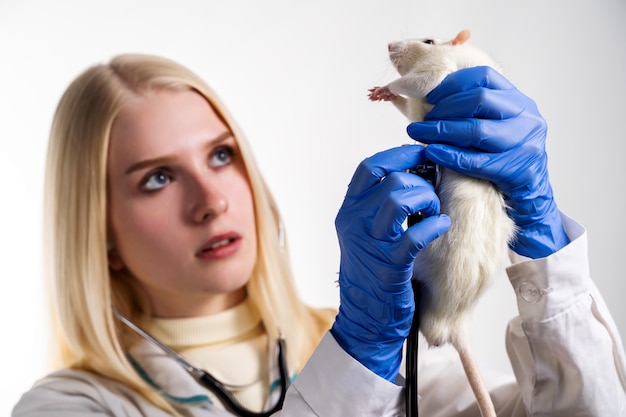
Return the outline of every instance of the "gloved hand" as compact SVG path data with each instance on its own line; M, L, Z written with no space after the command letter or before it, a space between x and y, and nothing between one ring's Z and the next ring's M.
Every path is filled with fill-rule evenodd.
M427 99L434 107L425 117L424 122L411 123L406 129L411 138L430 145L426 149L426 156L435 163L466 175L491 181L501 190L509 207L508 212L520 230L511 247L516 253L532 258L544 257L557 251L569 243L554 198L548 174L548 160L545 148L547 126L533 101L518 90L500 74L489 67L476 67L460 70L447 76L441 84L428 94Z
M394 382L401 362L403 344L410 330L414 309L414 300L411 282L413 263L419 251L449 228L450 220L446 215L439 215L439 201L431 184L416 175L402 171L425 162L424 146L414 145L396 148L381 152L363 161L356 170L335 221L341 252L339 281L340 291L340 301L339 312L331 330L334 337L343 349L365 366L380 376ZM418 211L426 218L404 231L403 223L407 216Z

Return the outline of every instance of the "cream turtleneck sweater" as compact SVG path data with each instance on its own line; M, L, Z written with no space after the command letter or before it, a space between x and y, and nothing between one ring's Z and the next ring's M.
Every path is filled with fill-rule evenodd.
M246 300L233 308L210 316L176 319L155 318L148 329L155 337L197 366L209 372L227 387L242 404L251 410L261 411L268 395L268 342L259 313L250 302ZM210 397L215 404L220 403L211 392Z

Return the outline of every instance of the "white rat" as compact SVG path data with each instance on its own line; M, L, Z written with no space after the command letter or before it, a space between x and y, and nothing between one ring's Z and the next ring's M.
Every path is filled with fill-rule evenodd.
M418 254L413 272L422 285L419 303L420 315L420 330L430 345L438 346L450 342L457 350L481 412L484 417L496 416L494 407L488 392L482 381L470 348L468 331L469 317L479 298L495 276L504 268L508 259L508 244L515 236L515 225L507 214L503 197L491 182L465 176L443 167L436 185L436 191L441 203L441 211L451 218L451 228ZM495 61L484 52L468 44L469 31L463 30L451 42L435 39L419 39L394 42L388 45L390 59L401 76L384 87L370 88L370 101L390 101L412 121L422 121L424 116L432 107L424 97L449 74L463 68L486 65L499 69Z

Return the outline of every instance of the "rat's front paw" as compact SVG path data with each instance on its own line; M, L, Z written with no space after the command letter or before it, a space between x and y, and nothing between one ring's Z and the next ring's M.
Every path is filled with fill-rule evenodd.
M390 91L388 87L374 87L368 90L370 95L368 96L371 101L391 101L397 97Z

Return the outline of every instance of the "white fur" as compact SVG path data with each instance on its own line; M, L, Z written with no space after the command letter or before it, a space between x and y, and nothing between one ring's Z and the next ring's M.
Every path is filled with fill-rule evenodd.
M514 232L514 224L505 211L505 205L502 195L490 182L465 176L443 168L436 191L441 203L441 212L448 215L452 222L449 230L419 253L414 268L414 275L425 285L420 302L421 315L420 329L430 345L440 345L447 342L451 343L457 348L466 347L469 339L467 332L469 316L480 296L505 264L508 258L508 243Z

